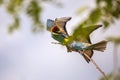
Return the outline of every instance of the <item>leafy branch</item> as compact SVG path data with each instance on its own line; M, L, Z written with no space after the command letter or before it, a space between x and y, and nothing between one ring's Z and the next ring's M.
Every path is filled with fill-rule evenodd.
M44 28L44 26L41 18L43 10L42 2L43 3L45 3L54 5L58 7L62 6L61 5L61 2L60 2L53 0L0 0L0 7L3 6L4 6L8 14L10 14L13 18L14 22L12 22L8 29L9 32L11 33L15 30L19 28L21 23L21 18L20 20L21 16L21 13L23 13L29 16L27 17L30 18L31 18L32 24L33 28L32 26L32 31L37 32Z

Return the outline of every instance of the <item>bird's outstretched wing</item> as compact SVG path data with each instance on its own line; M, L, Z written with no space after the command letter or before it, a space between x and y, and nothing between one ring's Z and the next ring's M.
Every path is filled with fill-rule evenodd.
M71 17L63 17L59 18L56 18L55 20L55 24L59 29L61 33L66 35L69 36L67 31L66 28L66 24L70 19L71 21Z
M87 43L91 43L90 38L90 34L95 30L103 26L101 25L94 25L90 26L84 27L79 27L75 29L74 33L72 35L72 39L78 41Z
M90 43L91 45L90 35L93 31L103 26L101 25L93 25L91 26L83 27L79 27L76 29L75 30L72 36L73 37L73 41L74 40L86 43ZM93 55L93 50L86 50L85 53L86 54L91 58ZM89 63L90 60L85 56L83 54L83 56L88 63ZM79 28L79 29L78 30L78 28Z

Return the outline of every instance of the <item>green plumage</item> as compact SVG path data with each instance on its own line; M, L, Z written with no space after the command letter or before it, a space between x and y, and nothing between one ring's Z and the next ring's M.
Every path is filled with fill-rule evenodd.
M64 42L65 36L58 34L60 35L55 34L57 35L53 34L52 33L52 38L58 41L63 44Z

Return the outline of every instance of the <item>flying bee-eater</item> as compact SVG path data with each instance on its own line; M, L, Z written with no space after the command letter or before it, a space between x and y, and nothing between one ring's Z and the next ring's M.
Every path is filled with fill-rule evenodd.
M67 19L64 19L63 23L62 22L59 23L57 22L57 23L55 23L55 21L50 19L47 19L47 30L51 32L51 35L53 39L57 40L58 42L60 42L60 44L62 44L62 45L66 43L68 39L67 38L70 36L68 34L66 30L66 27L65 27L68 18ZM67 48L67 52L71 52L71 50L70 47L68 45L66 45L66 48ZM64 33L59 30L63 28L64 29ZM59 28L61 24L61 28ZM57 25L59 25L59 27ZM56 25L56 24L58 24ZM64 17L65 18L65 17ZM56 19L57 19L57 18ZM64 23L64 24L63 24Z
M97 43L93 44L92 44L90 40L90 36L89 35L95 30L102 26L103 25L96 25L85 27L81 27L81 31L78 31L74 32L72 36L69 36L66 29L66 23L72 18L70 17L64 17L60 18L56 18L55 20L48 19L47 22L47 30L51 32L52 36L52 38L56 40L61 44L67 47L68 52L76 51L74 52L82 51L80 52L84 51L85 55L86 54L91 58L93 55L93 50L102 51L102 52L104 51L106 47L107 41L101 41ZM83 53L82 55L89 64L90 61ZM79 36L76 37L76 33L77 32L79 32ZM73 39L72 41L70 40Z

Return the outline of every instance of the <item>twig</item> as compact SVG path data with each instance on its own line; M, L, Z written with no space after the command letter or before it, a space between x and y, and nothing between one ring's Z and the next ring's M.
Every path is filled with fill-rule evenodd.
M53 44L60 44L62 43L54 42L50 42Z
M77 51L78 52L81 54L82 54L88 58L95 66L104 77L105 80L110 80L108 78L98 65L97 65L95 61L86 54L85 55L84 51L79 51L81 50ZM56 42L52 42L52 44L62 44L57 42Z
M96 67L99 71L104 77L105 80L110 80L108 78L98 65L97 65L95 61L86 54L85 54L83 50L82 53L80 52L82 51L77 51L80 53L87 57Z

